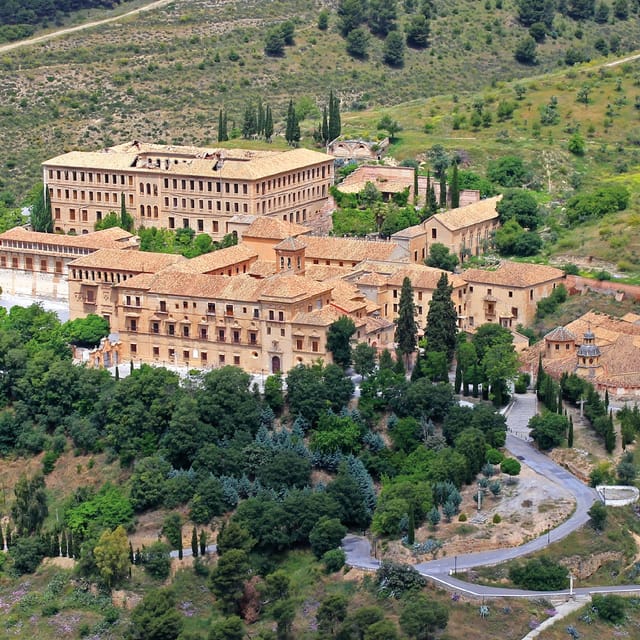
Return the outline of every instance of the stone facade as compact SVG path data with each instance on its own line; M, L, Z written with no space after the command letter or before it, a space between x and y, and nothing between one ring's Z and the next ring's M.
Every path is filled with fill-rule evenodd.
M470 255L478 256L484 254L492 247L494 234L499 225L499 215L495 208L500 196L483 200L455 209L435 214L419 224L397 232L392 235L392 240L403 246L413 262L422 263L429 255L432 244L440 243L446 247L463 262Z
M4 293L68 300L69 296L67 277L69 263L81 256L89 255L101 248L109 248L114 251L137 249L137 243L131 234L118 228L95 232L82 236L70 236L33 232L17 227L0 234L0 278Z
M233 216L242 214L268 216L292 222L302 223L313 219L326 203L333 180L333 156L304 149L281 152L179 147L134 142L109 148L101 152L70 152L43 162L43 180L49 192L56 231L80 234L91 232L96 223L112 211L120 212L122 198L128 211L134 218L136 226L144 225L172 229L187 227L198 233L208 233L217 241L229 232L228 224Z

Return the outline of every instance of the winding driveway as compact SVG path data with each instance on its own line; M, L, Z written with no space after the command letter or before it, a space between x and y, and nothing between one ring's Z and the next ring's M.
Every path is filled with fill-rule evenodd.
M563 538L589 521L588 510L597 498L595 490L585 485L569 472L535 449L527 442L508 433L505 447L514 455L522 457L528 466L551 482L560 484L572 493L576 503L575 510L569 518L553 530L520 546L448 557L415 565L416 569L424 576L452 590L475 596L530 597L545 596L569 596L570 592L566 590L555 592L540 592L492 587L468 583L452 576L455 571L462 571L480 566L491 566L544 549L548 544ZM380 561L372 557L368 538L349 535L342 541L348 566L373 571L379 567ZM535 396L531 394L515 395L513 405L506 416L509 431L518 432L522 430L523 419L526 423L535 411ZM618 585L620 586L578 588L573 590L573 594L581 594L605 592L640 592L640 585Z

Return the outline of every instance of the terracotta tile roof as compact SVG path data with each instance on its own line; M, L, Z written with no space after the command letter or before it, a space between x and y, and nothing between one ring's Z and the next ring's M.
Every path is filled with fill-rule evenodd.
M498 218L498 214L496 210L496 205L502 196L491 197L460 208L440 213L435 214L426 220L424 224L427 226L430 220L436 220L448 229L452 231L462 229L468 226Z
M320 283L309 278L293 274L290 272L283 272L262 280L256 280L261 283L260 296L261 298L293 300L315 296L331 291L331 286L326 284Z
M305 267L305 274L306 276L318 281L323 281L342 277L352 272L352 267L342 267L335 265L317 265L306 262Z
M545 340L556 341L560 342L571 341L575 341L576 337L573 333L564 327L560 326L547 333L544 337Z
M390 329L395 326L393 322L381 317L371 316L366 317L366 330L367 334L377 332L383 330Z
M621 319L626 322L634 324L640 324L640 314L636 314L631 312L626 313Z
M402 230L396 232L390 237L399 239L410 238L414 238L426 234L425 226L424 223L420 223L420 224L408 227Z
M182 255L136 251L120 251L112 249L100 249L93 253L79 258L69 263L71 267L110 269L122 271L129 271L143 273L155 273L175 263L186 260Z
M576 336L576 345L581 345L585 334L591 330L595 336L595 342L600 351L600 367L594 370L595 377L590 379L593 383L610 387L616 392L620 388L640 388L640 326L621 318L590 311L567 325L564 330ZM543 363L546 372L557 377L563 372L574 372L577 362L577 354L573 350L561 357L545 358L545 341L543 340L525 351L522 357L529 367L537 365L539 354L543 354Z
M283 240L273 247L277 250L293 251L297 251L305 248L306 246L305 242L297 238L290 237Z
M276 218L268 217L257 217L254 222L242 233L243 237L256 238L261 238L275 240L283 240L289 237L295 237L299 235L308 233L311 229L307 227L294 223L282 221Z
M461 275L464 280L471 283L491 284L515 287L527 287L553 280L558 280L564 277L564 272L556 268L544 265L538 265L527 263L519 263L507 261L503 261L496 270L471 269L464 271Z
M366 187L367 182L371 182L380 192L389 193L400 193L409 187L411 184L404 181L392 180L388 180L376 178L370 179L364 178L357 182L347 183L343 183L338 186L339 191L346 194L359 193Z
M258 259L251 264L248 273L253 276L262 278L267 277L273 275L277 272L276 263L273 261L262 260Z
M409 277L414 288L427 289L435 290L438 282L443 273L447 273L449 284L455 287L465 286L466 282L463 278L456 274L450 273L436 268L416 264L403 267L388 277L387 281L390 286L394 286L401 287L405 277Z
M292 324L319 326L325 327L330 325L341 317L346 315L331 307L324 307L321 309L308 312L299 312L292 318Z
M47 167L66 167L158 173L199 177L244 180L255 180L316 165L323 162L333 162L333 157L322 153L302 148L286 151L266 151L219 149L210 149L156 145L134 142L96 152L73 151L53 158L42 164ZM160 167L156 166L155 160L161 159ZM147 164L149 157L154 162ZM169 163L165 166L165 159L169 159Z
M320 259L343 260L349 262L358 262L368 259L388 260L395 259L402 259L405 253L395 242L371 241L349 238L308 236L304 240L307 246L305 254L308 259Z
M133 246L126 241L134 237L128 232L117 227L76 236L41 232L29 231L21 227L15 227L0 234L0 241L5 240L25 241L52 244L63 246L77 247L93 249L107 248L118 249L123 249Z
M227 267L253 259L257 258L257 252L245 244L239 244L234 246L211 252L176 264L175 269L195 273L206 273Z

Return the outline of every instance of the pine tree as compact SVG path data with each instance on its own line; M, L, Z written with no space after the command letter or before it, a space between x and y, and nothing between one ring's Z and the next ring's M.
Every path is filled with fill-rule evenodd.
M569 423L568 436L567 444L569 448L572 448L574 443L574 427L572 418L570 415L569 419Z
M198 555L198 537L196 527L193 527L192 531L191 542L191 543L192 554L195 559Z
M438 282L429 305L429 310L427 316L427 324L425 330L425 335L428 351L443 351L447 356L448 363L452 361L456 346L456 339L458 330L457 323L457 313L452 298L453 287L449 283L447 275L444 271Z
M409 278L405 277L403 281L401 290L398 315L394 339L398 346L398 351L404 356L407 361L412 353L416 350L417 342L417 325L415 319L415 308L413 296L413 289Z
M447 200L447 192L446 175L444 171L440 179L440 185L439 204L441 208L446 208Z
M326 146L329 142L329 130L328 121L327 108L326 105L323 109L323 112L321 128L321 135L322 143Z
M274 130L272 113L271 109L269 105L267 105L265 114L264 129L264 135L267 142L271 142L271 140Z
M450 192L451 208L454 209L458 208L460 205L460 197L459 180L458 167L457 163L454 163L453 166L451 183L450 188Z

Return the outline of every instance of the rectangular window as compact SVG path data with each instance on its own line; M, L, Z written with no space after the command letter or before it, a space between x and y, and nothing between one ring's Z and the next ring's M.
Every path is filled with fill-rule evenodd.
M223 354L219 354L218 360L220 365L224 365L225 363L225 355Z
M225 342L225 330L223 329L219 329L218 332L218 341L223 342Z
M159 358L159 347L155 346L153 348L153 357L155 358Z
M175 228L175 220L173 217L169 217L168 220L170 230Z
M216 304L211 302L209 302L207 306L207 313L210 314L215 314L216 312Z
M152 325L152 333L157 334L159 333L159 323L157 322L153 322Z
M234 314L234 309L233 305L227 304L225 308L225 315L228 316L233 316Z
M131 354L136 354L137 352L137 344L133 343L131 343L130 346L130 350Z
M312 352L319 352L319 342L316 340L312 340L311 344L312 348Z
M240 366L240 356L238 355L234 355L234 365L236 366Z
M436 228L432 228L431 231L431 238L433 239L437 239L437 230Z
M45 272L48 270L48 263L46 259L42 259L40 262L40 271Z
M190 332L189 325L183 325L182 329L182 333L183 337L188 338L190 334Z
M206 363L208 359L208 355L207 352L201 352L201 361L202 363Z
M301 339L296 339L296 349L298 350L302 350L303 348L303 340Z
M183 350L183 360L188 361L190 357L190 353L189 350Z

